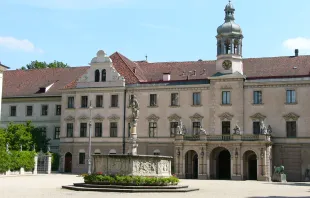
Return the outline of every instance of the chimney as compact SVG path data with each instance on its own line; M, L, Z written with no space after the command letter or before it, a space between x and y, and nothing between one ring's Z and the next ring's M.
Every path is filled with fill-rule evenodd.
M170 73L163 73L163 81L170 81Z
M299 53L299 50L297 49L295 49L295 57L298 57Z

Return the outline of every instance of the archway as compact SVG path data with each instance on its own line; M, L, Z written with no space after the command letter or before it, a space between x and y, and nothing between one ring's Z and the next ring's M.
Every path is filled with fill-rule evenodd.
M185 178L188 179L198 179L198 155L195 151L191 150L187 152L185 156Z
M244 179L247 180L257 180L257 155L252 151L246 151L243 156L243 171Z
M69 152L65 154L65 172L67 173L71 173L72 171L72 154Z
M223 179L230 180L231 178L231 156L229 151L225 148L221 147L217 147L211 152L210 159L210 175L211 179Z

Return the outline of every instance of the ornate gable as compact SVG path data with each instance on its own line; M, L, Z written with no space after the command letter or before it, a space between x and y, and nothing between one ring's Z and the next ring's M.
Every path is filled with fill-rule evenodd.
M199 121L200 122L204 117L201 115L197 113L196 113L192 116L190 116L190 119L193 121L191 122Z
M107 118L111 121L112 121L116 122L119 121L120 117L117 115L114 114L110 116Z
M152 114L146 118L150 123L152 121L157 122L159 119L159 117L154 114Z
M67 122L72 122L76 119L72 116L70 115L65 118L63 119Z
M231 121L233 117L233 115L227 112L224 113L220 115L219 116L222 121L227 120L227 121Z
M95 120L101 121L104 120L104 117L99 114L98 114L92 118Z
M265 119L267 117L265 116L260 113L257 113L249 117L253 120L255 120L260 121Z
M89 117L87 115L83 114L77 119L82 120L89 120Z
M169 121L180 121L181 117L176 114L172 114L172 115L168 117Z
M289 113L283 116L286 121L297 121L300 116L294 113Z

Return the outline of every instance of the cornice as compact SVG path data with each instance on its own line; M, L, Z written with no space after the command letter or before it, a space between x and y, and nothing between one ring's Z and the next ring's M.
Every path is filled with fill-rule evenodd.
M179 87L175 86L173 87L145 87L127 88L127 91L142 92L159 91L179 91L196 90L208 90L210 89L209 85L208 87L183 87L185 86Z
M250 83L245 83L244 86L245 89L250 88L272 88L289 87L309 87L310 85L310 83L309 82L305 83L294 83L290 84L286 82L282 83L275 83L269 84L259 83L251 84L253 83L248 84Z

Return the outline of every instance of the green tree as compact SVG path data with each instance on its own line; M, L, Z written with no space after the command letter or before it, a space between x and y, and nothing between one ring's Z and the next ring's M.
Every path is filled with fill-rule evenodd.
M36 61L31 61L31 63L27 64L28 65L22 67L21 69L23 70L30 69L36 69L53 68L64 68L69 67L69 65L65 63L58 61L55 60L54 62L48 63L35 60Z
M10 150L20 150L20 146L22 145L23 150L29 150L31 149L33 144L31 132L31 125L29 122L25 124L19 124L9 123L8 128L7 126L6 132L7 142L8 142L10 146Z
M36 150L36 151L40 151L42 148L42 151L47 152L48 149L47 148L51 139L47 138L45 130L41 127L32 127L31 132L32 136L32 140L35 146Z
M6 148L6 144L7 140L6 133L4 129L0 129L0 151L5 149Z

